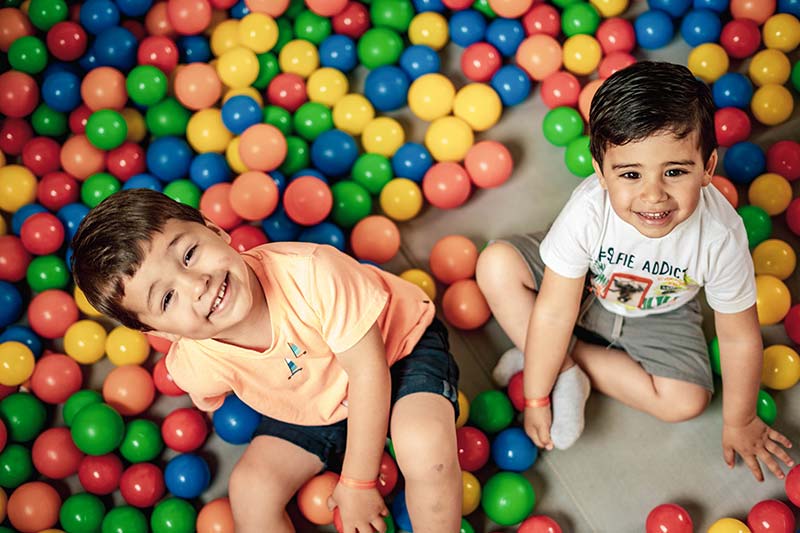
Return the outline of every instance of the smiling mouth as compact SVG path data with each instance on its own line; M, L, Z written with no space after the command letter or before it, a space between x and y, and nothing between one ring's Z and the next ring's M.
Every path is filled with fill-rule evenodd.
M666 219L673 211L662 211L660 212L635 212L638 216L646 220L655 222Z
M219 307L223 301L227 291L229 278L227 273L226 276L219 288L217 295L211 306L210 310L207 316L207 318L211 316Z

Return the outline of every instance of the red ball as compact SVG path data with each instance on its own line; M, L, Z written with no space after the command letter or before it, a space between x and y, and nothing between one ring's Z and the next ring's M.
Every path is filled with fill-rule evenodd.
M787 334L795 344L800 344L800 304L797 304L791 307L784 319L784 327Z
M465 76L470 80L476 82L488 82L502 65L502 56L495 47L490 44L483 42L478 42L467 47L462 54L460 62L461 68Z
M443 0L442 3L448 8L454 11L464 10L472 6L473 2L472 0Z
M800 465L797 465L789 471L785 479L785 490L787 497L795 506L800 507Z
M37 176L42 176L48 173L60 170L60 145L54 140L48 137L41 136L32 138L23 146L22 153L22 163Z
M428 169L423 178L422 186L425 198L434 206L443 209L452 209L460 206L469 198L471 191L471 182L465 168L456 162L439 162Z
M500 186L509 179L513 171L513 159L509 150L501 142L485 140L474 144L468 151L465 157L464 165L473 184L480 188L490 188Z
M562 529L553 519L543 515L535 515L530 517L521 523L516 533L562 533Z
M30 75L17 71L11 70L0 74L0 113L13 118L22 118L32 113L39 102L39 89L37 83Z
M636 60L634 56L627 52L617 51L607 55L602 59L598 68L598 72L600 79L606 79L617 71L622 70L634 64Z
M524 391L524 383L523 372L519 371L510 378L507 392L510 400L515 409L519 411L524 411L525 406Z
M787 224L790 230L796 235L800 236L800 198L795 198L790 204L786 211L786 218Z
M31 388L34 394L43 401L50 404L57 404L65 402L69 397L80 389L82 385L83 377L79 364L69 356L61 354L52 354L41 358L35 365L31 378Z
M396 463L389 453L384 450L381 460L378 478L378 484L377 488L379 492L384 498L390 494L396 485L399 477L399 472Z
M540 90L542 99L546 106L551 109L562 106L577 107L581 86L577 78L571 73L564 71L557 71L543 79Z
M307 96L305 82L301 76L290 73L280 73L273 78L269 84L267 90L267 96L270 104L279 106L293 113L304 103L307 101Z
M762 501L753 506L748 515L747 519L747 523L753 533L795 533L795 519L793 513L787 505L780 501L772 499Z
M538 34L545 34L554 37L558 37L561 31L561 21L559 12L556 8L548 4L539 4L532 7L522 18L522 23L527 36Z
M71 132L76 135L84 134L86 125L89 117L93 112L84 104L81 104L70 113L68 121Z
M771 145L767 152L767 171L781 175L790 181L794 181L800 178L800 143L792 140L782 140Z
M73 298L66 292L56 289L43 291L32 298L28 308L28 321L31 328L39 335L48 339L63 337L68 327L78 320L79 315L78 308Z
M648 515L646 522L646 533L693 533L693 522L688 512L680 506L675 504L667 503L655 507Z
M62 21L53 25L47 33L46 41L48 49L53 56L62 61L74 61L80 58L86 51L88 44L88 38L86 32L80 24L70 21Z
M615 17L604 20L599 26L596 33L596 37L600 44L604 54L609 54L615 52L632 52L636 44L636 40L635 31L632 23L626 19Z
M174 70L178 63L179 59L179 51L174 41L167 37L151 35L142 40L139 46L137 54L138 63L142 65L154 65L168 75Z
M342 34L354 39L360 38L370 27L370 18L368 8L361 3L354 1L350 1L341 12L335 15L332 19L332 26L335 33Z
M52 479L63 479L77 473L84 456L74 443L69 428L63 427L57 427L45 430L36 439L32 448L32 460L35 467L42 475Z
M107 168L110 173L123 182L135 175L146 172L146 158L144 150L140 145L132 142L125 142L120 146L108 152L107 159Z
M162 337L147 333L144 335L146 335L148 342L153 349L154 350L163 354L168 353L172 345L171 341Z
M732 107L722 108L717 110L714 117L717 142L721 146L728 147L748 139L751 132L751 122L746 112L740 109Z
M139 41L143 40L147 35L147 30L141 22L131 19L121 21L120 26L126 29L131 32L136 40Z
M229 9L234 6L237 2L237 0L209 0L213 8L219 10L225 10Z
M230 192L232 184L228 182L222 182L211 186L202 194L199 207L204 216L221 228L225 230L229 230L241 224L242 220L235 212L231 206L230 197Z
M28 266L31 260L31 256L23 245L21 240L17 237L12 235L4 235L0 237L0 281L17 282L25 278Z
M26 219L21 228L20 237L25 248L34 255L44 255L51 254L57 251L63 243L65 234L62 222L54 215L50 213L36 213Z
M86 455L82 460L78 470L78 475L80 483L87 492L97 495L105 495L110 494L116 490L119 486L123 468L121 459L113 453L97 456Z
M162 394L169 396L180 396L186 393L174 383L174 381L167 371L164 356L157 361L157 362L153 370L153 378L156 389Z
M489 459L491 448L490 442L486 435L480 430L474 427L468 426L463 426L456 429L458 458L461 469L470 472L475 472L484 466Z
M185 453L193 451L199 448L205 440L208 434L208 426L206 422L206 417L199 411L193 408L180 408L171 412L164 420L161 427L161 433L165 444L170 448L176 451Z
M77 202L79 199L80 189L76 179L64 172L59 171L45 174L40 181L37 190L37 201L45 207L54 212L71 203Z
M752 56L759 48L761 41L761 35L758 24L752 20L748 19L733 19L724 26L720 35L720 44L731 58L742 59Z
M268 239L262 230L255 226L247 224L243 224L234 229L230 234L231 239L230 246L241 253L251 249L252 248L267 243Z
M155 465L151 463L137 463L126 469L120 478L119 485L120 492L124 500L129 504L136 507L143 508L151 507L164 495L165 489L165 485L162 471Z
M318 178L310 176L302 176L291 181L284 192L283 201L283 206L288 217L299 224L308 226L315 225L323 221L329 214L333 205L333 199L331 191L327 184Z
M3 122L0 131L0 150L7 155L16 156L21 154L25 145L33 138L33 131L28 122L20 118L6 118Z

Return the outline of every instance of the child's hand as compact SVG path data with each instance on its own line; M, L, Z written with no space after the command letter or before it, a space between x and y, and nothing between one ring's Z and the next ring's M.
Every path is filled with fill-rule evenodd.
M342 533L372 533L376 531L380 533L386 533L386 524L383 517L389 514L384 500L377 489L354 489L338 484L334 490L329 505L338 507L342 522Z
M524 413L524 424L525 430L528 435L539 448L544 448L548 450L553 450L553 444L550 435L550 430L552 422L551 406L547 405L542 407L526 407Z
M724 459L730 468L734 467L735 454L738 453L751 470L755 478L760 482L764 480L763 474L757 459L761 460L772 473L779 479L784 479L784 475L775 457L789 467L794 466L794 462L779 444L786 448L791 448L792 444L788 438L768 426L759 417L755 417L748 423L739 427L724 423L722 440Z

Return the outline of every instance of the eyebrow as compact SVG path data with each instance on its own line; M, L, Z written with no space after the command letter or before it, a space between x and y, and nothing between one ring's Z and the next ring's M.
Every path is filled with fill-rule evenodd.
M668 161L662 164L664 166L694 166L696 161L690 160L678 160L676 161ZM642 165L638 163L620 163L612 165L612 169L616 170L628 168L640 168Z
M147 297L146 306L148 310L151 310L152 302L151 302L154 289L156 283L152 283L149 288ZM176 235L171 241L167 247L166 252L167 252L172 248L184 237L185 233L182 232Z

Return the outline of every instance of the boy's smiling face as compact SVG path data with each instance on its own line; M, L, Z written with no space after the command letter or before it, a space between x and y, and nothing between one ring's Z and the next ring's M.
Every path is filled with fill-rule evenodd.
M217 231L202 224L175 219L169 219L161 232L154 234L141 265L136 273L124 283L125 293L121 304L138 315L140 321L159 332L192 339L227 338L235 337L246 325L246 319L253 305L253 289L254 277L240 255L232 249Z
M613 208L619 217L633 226L643 235L650 238L659 238L667 235L677 226L691 216L698 204L702 188L710 184L717 161L717 154L714 150L707 163L703 161L696 133L678 140L670 131L623 145L612 145L605 152L602 170L595 160L594 165L602 187L607 190Z

